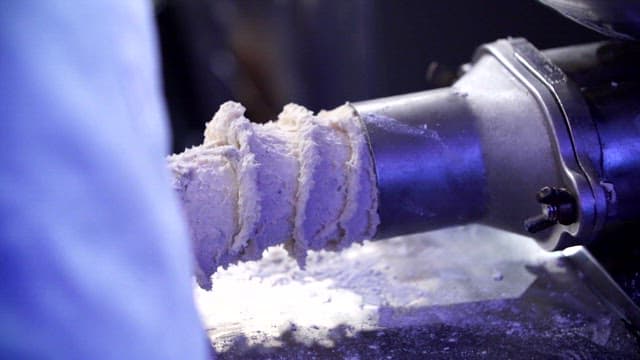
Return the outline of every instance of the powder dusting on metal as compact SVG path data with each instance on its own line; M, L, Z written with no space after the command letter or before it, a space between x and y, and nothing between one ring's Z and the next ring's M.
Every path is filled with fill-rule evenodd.
M206 127L203 144L170 156L168 162L174 176L174 187L180 198L189 225L197 264L196 277L199 285L208 290L211 286L210 277L217 269L239 261L255 260L261 257L264 249L281 243L304 266L307 250L340 250L352 244L373 237L378 224L376 179L364 129L354 109L347 104L330 111L323 111L316 115L302 106L290 104L285 107L276 121L260 124L251 123L244 115L246 109L237 102L224 103Z

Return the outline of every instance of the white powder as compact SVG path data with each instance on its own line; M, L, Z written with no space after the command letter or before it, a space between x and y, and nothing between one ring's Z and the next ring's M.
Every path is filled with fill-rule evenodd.
M308 249L318 250L322 249L337 250L372 237L379 222L377 211L377 191L373 164L361 122L353 108L347 105L315 115L304 107L292 104L286 106L276 121L263 124L253 124L244 116L245 108L238 103L226 102L207 125L203 144L169 157L169 165L174 175L174 187L180 196L190 229L197 262L196 277L201 287L211 288L210 277L218 267L241 261L258 259L266 248L282 243L302 266Z

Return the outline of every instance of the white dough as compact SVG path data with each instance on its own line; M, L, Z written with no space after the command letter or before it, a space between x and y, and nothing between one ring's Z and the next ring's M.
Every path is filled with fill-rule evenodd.
M283 243L300 265L304 265L307 250L340 250L353 243L373 237L378 224L376 179L364 129L354 109L348 104L316 115L302 106L292 104L286 105L276 121L263 124L253 124L244 116L245 108L236 102L226 102L207 125L203 144L169 157L168 162L174 176L174 187L179 195L190 228L197 265L196 276L200 287L211 288L210 277L218 267L241 261L259 259L266 248Z

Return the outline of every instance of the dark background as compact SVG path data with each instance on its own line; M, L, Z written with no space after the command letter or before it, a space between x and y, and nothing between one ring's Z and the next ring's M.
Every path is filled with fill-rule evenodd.
M417 0L394 1L390 0L226 0L179 1L157 0L156 11L162 51L165 89L173 130L175 152L201 142L204 126L223 101L237 100L247 106L249 119L260 122L275 118L284 104L295 101L315 111L336 106L342 103L427 89L444 85L454 76L459 66L470 60L473 52L479 45L505 37L524 37L541 49L603 39L600 35L576 24L533 0L457 0L439 1Z

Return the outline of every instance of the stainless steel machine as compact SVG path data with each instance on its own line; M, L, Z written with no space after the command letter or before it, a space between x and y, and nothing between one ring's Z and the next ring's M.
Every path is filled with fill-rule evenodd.
M640 43L640 4L630 1L586 1L542 0L546 4L582 24L615 38L609 41L542 50L522 38L508 38L478 47L470 63L461 68L459 78L448 87L427 91L355 103L367 129L378 180L381 223L377 237L382 238L471 223L480 223L534 238L545 250L560 250L580 244L586 254L593 253L605 267L598 270L614 288L621 284L636 304L628 298L622 300L638 327L640 252L638 241L640 222ZM618 288L607 292L611 298L626 297ZM589 256L595 267L601 266Z
M640 43L640 2L616 0L539 0L568 17L614 38L608 41L542 50L522 38L503 39L478 47L470 63L461 67L458 79L449 86L433 90L353 103L367 130L378 181L381 223L377 238L412 234L335 254L318 254L305 270L293 271L285 260L242 268L228 275L231 286L224 296L236 299L274 297L274 305L287 294L308 287L311 294L332 294L329 299L282 309L276 305L256 311L246 310L244 319L221 322L215 305L221 297L202 300L200 307L211 320L209 333L219 353L226 358L266 357L423 358L640 358L640 124ZM344 291L354 295L361 305L350 313L328 305ZM317 344L323 318L335 318L344 325L327 330L330 347ZM254 289L256 280L261 284L272 284L249 295L231 288ZM290 320L292 325L284 332L267 333ZM320 293L317 289L328 283L332 285ZM278 312L276 319L263 314Z
M463 67L461 77L449 87L428 91L356 103L355 107L364 119L376 165L380 195L381 237L473 222L479 222L534 237L549 250L596 241L612 229L635 225L640 219L640 47L635 42L611 41L539 51L525 39L510 38L482 46L476 51L472 63Z

